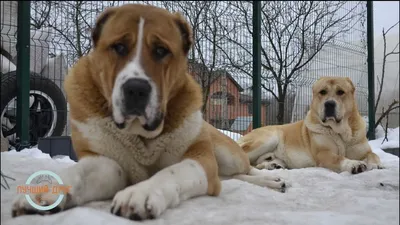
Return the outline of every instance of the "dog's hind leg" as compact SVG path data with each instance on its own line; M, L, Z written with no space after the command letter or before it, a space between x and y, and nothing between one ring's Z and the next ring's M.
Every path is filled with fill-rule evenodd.
M246 154L236 145L232 145L226 146L222 145L218 145L215 149L215 155L218 163L219 171L219 175L222 180L232 179L236 179L264 187L268 187L279 191L284 192L286 187L285 181L279 177L274 175L269 175L268 172L263 172L251 166L248 158Z
M253 167L250 167L250 171L246 174L239 174L232 177L236 179L251 183L259 186L272 188L281 192L285 192L287 187L286 183L283 179L279 177L274 175L268 174L268 171L264 172Z
M259 171L255 168L251 166L250 161L248 155L234 140L223 134L219 131L215 129L211 129L213 133L212 134L214 146L214 152L218 165L218 169L219 177L224 180L229 179L236 179L264 187L268 187L277 190L282 191L286 185L283 179L282 179L277 176L269 175L270 174ZM262 153L265 150L261 150L260 156L266 152ZM271 148L273 147L271 144Z
M239 145L247 155L252 165L260 164L260 160L263 161L265 160L268 161L275 159L274 152L277 148L279 143L279 137L276 132L266 131L262 131L262 133L258 133L255 129L254 131L240 138L237 142Z

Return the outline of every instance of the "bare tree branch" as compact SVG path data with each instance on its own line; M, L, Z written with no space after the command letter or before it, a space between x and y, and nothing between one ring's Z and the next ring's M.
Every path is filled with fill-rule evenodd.
M386 117L386 124L384 128L384 132L385 134L383 139L381 143L382 144L386 141L384 140L388 141L388 136L387 138L388 130L389 118L389 114L387 114ZM382 111L384 114L384 108L383 106Z
M395 52L395 51L399 45L399 43L396 44L396 45L391 52L387 53L387 41L386 36L390 30L400 23L398 22L385 31L384 27L382 30L383 44L383 56L382 67L381 76L378 94L375 104L375 113L376 113L381 97L381 96L383 89L385 74L387 57L394 54L399 54L399 52Z
M262 42L261 50L262 62L262 75L263 82L276 85L274 89L267 85L263 84L263 89L271 93L274 98L280 103L278 115L278 123L283 123L284 103L292 82L294 82L305 68L327 44L332 43L339 35L348 33L357 22L363 13L357 12L356 7L359 7L361 3L357 3L349 9L344 9L346 2L342 1L336 2L328 2L302 1L298 2L268 1L262 3L262 18L261 22ZM233 66L241 71L247 70L247 74L251 75L250 68L242 69L241 66L249 65L247 59L252 59L252 50L251 45L246 44L235 35L230 35L230 33L237 33L240 28L249 34L252 34L251 3L242 1L229 3L235 9L234 11L240 13L240 19L234 29L225 28L226 41L241 51L247 57L239 57L226 51L221 50L226 58ZM227 44L224 44L220 49L226 48Z
M389 108L385 111L383 111L383 112L376 122L375 125L375 130L376 128L387 115L392 111L396 109L400 108L399 102L398 100L394 100L388 107Z

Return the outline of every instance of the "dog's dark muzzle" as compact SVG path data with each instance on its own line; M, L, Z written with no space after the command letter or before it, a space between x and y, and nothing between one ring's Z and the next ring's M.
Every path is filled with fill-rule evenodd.
M124 98L124 114L128 115L132 115L141 116L145 114L146 107L149 102L150 95L151 91L151 87L148 81L141 79L133 78L126 81L122 86L122 90Z

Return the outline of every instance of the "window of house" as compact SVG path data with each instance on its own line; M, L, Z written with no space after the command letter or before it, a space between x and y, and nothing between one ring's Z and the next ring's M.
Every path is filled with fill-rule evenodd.
M248 112L251 116L253 113L253 105L254 104L251 103L247 104L248 108Z
M230 105L234 105L234 97L233 95L229 93L220 92L216 92L211 95L211 103L214 105L222 105L225 99L224 99L226 96L227 104Z

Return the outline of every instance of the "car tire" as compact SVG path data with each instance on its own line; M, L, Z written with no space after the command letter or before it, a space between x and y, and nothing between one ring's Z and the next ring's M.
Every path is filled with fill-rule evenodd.
M46 94L52 101L55 107L57 119L53 130L50 134L46 134L46 137L51 136L61 136L63 133L66 126L67 120L67 102L61 89L51 80L47 78L31 72L30 77L30 92L35 91ZM17 83L17 75L16 71L12 71L1 76L1 106L0 113L2 113L9 102L15 98L18 94ZM32 145L36 145L38 141L42 136L33 136L36 134L31 134L31 128L32 124L30 124L30 137L37 140L30 140Z

